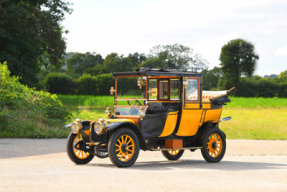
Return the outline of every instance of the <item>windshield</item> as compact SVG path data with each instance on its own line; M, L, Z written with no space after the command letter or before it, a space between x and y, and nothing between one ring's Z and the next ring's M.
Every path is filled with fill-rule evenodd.
M115 111L116 115L134 115L138 116L139 114L140 107L144 107L142 108L145 109L146 100L146 83L147 77L145 76L131 76L129 77L117 77L116 80L116 107Z
M116 82L117 80L117 93L116 98L119 99L127 99L125 98L134 99L146 99L146 77L144 76L138 76L136 77L117 77Z

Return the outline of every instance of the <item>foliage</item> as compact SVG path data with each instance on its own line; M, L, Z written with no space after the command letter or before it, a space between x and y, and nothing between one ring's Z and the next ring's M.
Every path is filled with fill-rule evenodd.
M89 73L87 72L92 68L96 66L102 66L104 60L100 54L92 53L88 52L84 54L80 53L76 53L69 59L67 59L67 63L68 69L67 71L69 75L70 74L74 73L79 75L80 76L85 73Z
M277 78L275 79L279 82L287 82L287 70L286 70L282 72L281 72Z
M21 84L20 83L18 78L14 76L10 76L10 72L6 63L2 64L0 63L0 126L0 138L4 135L11 137L19 137L23 136L32 137L44 137L53 135L57 135L56 129L64 124L72 115L67 108L63 107L62 103L58 100L56 95L52 95L49 93L41 91L36 91ZM44 134L49 132L49 134Z
M58 98L64 105L69 106L82 106L89 107L100 108L113 107L114 105L114 96L101 96L83 95L58 95Z
M245 97L275 97L277 93L278 95L279 90L279 86L277 82L276 84L276 81L268 79L256 80L248 78L242 78L241 77L240 82L237 87L236 96Z
M99 82L97 77L96 76L92 76L87 74L83 74L79 79L75 80L75 81L77 85L77 90L76 92L80 95L99 95Z
M140 66L145 67L154 67L163 68L161 67L168 68L177 68L184 69L188 68L193 67L201 69L206 69L208 63L204 60L198 55L196 53L194 56L192 48L187 47L179 44L176 44L172 45L158 45L153 47L150 51L150 53L147 60Z
M73 94L75 89L75 84L71 77L63 73L50 73L46 78L44 82L44 84L45 90L53 94Z
M222 76L222 72L221 68L217 67L215 67L211 70L209 70L205 69L201 72L203 76L203 90L211 90L213 88L217 88L217 87L219 80Z
M102 74L97 76L99 81L99 95L109 95L110 93L110 89L113 85L114 88L115 85L112 73L108 73L110 74Z
M239 82L239 78L243 75L249 76L250 78L253 73L255 69L256 62L259 58L259 57L254 51L254 46L253 44L242 39L235 39L230 41L225 45L221 48L221 51L220 58L222 69L223 75L224 77L227 81L226 87L228 87L237 86Z
M50 64L56 67L62 66L62 55L64 55L66 47L66 42L62 35L63 33L67 33L59 23L64 19L64 13L71 13L72 11L69 7L70 3L66 3L61 0L28 0L16 1L4 0L0 2L0 40L1 44L0 51L0 62L7 61L11 75L21 76L20 81L25 84L31 86L37 85L37 75L42 64L46 65Z
M287 98L287 82L283 82L279 84L279 92L277 94L278 97L283 97Z

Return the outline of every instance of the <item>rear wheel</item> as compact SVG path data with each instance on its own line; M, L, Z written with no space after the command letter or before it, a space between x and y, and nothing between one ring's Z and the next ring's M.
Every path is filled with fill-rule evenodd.
M184 151L185 150L163 150L161 151L164 157L169 160L173 160L173 161L177 160L183 155Z
M72 161L77 164L86 164L90 162L94 157L93 155L88 152L82 151L84 150L76 149L77 148L75 147L80 148L85 146L79 146L82 144L79 144L76 146L77 143L83 140L83 137L81 133L76 134L70 133L68 137L66 147L67 153L71 161Z
M204 134L202 142L203 148L202 146L201 152L204 158L207 162L213 163L221 161L224 156L226 148L226 140L223 132L220 130L216 128L215 128L207 130Z
M138 156L139 152L139 141L136 135L132 130L126 128L122 128L112 134L108 144L108 153L111 160L114 165L118 167L128 167L134 164Z

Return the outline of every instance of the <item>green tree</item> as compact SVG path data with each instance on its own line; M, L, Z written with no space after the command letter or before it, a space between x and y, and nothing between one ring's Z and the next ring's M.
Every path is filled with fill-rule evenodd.
M286 70L282 72L281 72L277 78L275 79L279 82L287 82L287 70Z
M108 71L111 72L117 72L128 71L132 71L132 62L130 58L129 57L125 57L122 55L117 54L119 53L112 53L108 55L107 55L104 61L103 66L110 70Z
M9 69L12 75L20 76L21 77L20 81L26 85L33 86L37 84L37 74L39 71L42 64L46 65L51 64L56 67L60 67L62 63L62 56L64 55L66 47L66 42L62 35L63 33L67 33L59 23L64 19L64 13L71 13L72 11L69 7L70 4L65 2L62 0L23 0L19 1L13 0L2 0L0 3L0 40L1 44L0 49L0 62L7 61Z
M92 68L98 65L100 66L102 65L104 61L101 55L99 54L87 52L88 53L76 53L69 59L67 59L67 73L70 74L76 74L80 76L85 73L88 73L90 68Z
M190 68L206 69L208 64L204 59L202 59L200 55L194 54L192 49L188 47L179 44L176 44L172 45L158 45L153 47L150 51L148 58L149 61L144 62L143 65L145 67L162 67L179 68L183 69Z
M132 65L132 67L137 68L138 66L138 65L147 60L147 58L144 53L140 54L137 52L133 53L135 54L129 54L128 57L131 61Z
M226 88L228 88L232 86L237 86L239 83L239 79L241 75L245 75L249 77L251 77L254 72L255 68L256 62L259 58L259 56L254 52L254 48L255 49L253 44L242 39L236 39L230 41L221 48L221 52L219 60L221 61L220 65L222 66L222 70L224 78L226 78Z
M206 90L216 89L218 85L219 79L222 78L222 71L220 67L215 67L211 70L209 70L205 69L201 72L203 76L203 89Z

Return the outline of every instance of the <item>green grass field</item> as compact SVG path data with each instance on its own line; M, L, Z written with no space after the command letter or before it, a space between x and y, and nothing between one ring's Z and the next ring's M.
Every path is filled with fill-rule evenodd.
M228 109L236 109L240 108L255 109L266 109L270 108L275 109L287 109L287 98L250 98L234 97L230 97L230 98L232 102L227 104L226 107ZM74 95L58 95L58 99L61 100L64 105L75 106L75 105L80 106L91 107L104 108L108 106L110 106L110 107L114 105L114 96L86 96L78 95L80 96Z
M228 139L249 139L272 140L287 140L287 98L243 98L231 97L232 102L223 107L222 117L232 116L231 120L225 122L221 122L219 126L226 134ZM97 96L99 97L91 96L66 96L62 95L58 98L66 105L80 105L80 113L73 115L79 118L89 120L95 119L101 117L105 117L106 113L104 111L107 106L113 107L113 96Z

